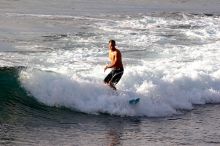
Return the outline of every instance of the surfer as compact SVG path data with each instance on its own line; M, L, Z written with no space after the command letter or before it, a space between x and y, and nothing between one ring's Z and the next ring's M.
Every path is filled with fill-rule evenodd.
M104 72L107 70L105 69L112 68L112 71L105 77L104 82L104 83L109 85L112 89L116 90L115 84L116 85L118 83L122 76L124 71L122 61L122 56L120 51L115 47L116 45L115 40L110 40L108 45L109 49L109 54L110 64L106 65L104 69Z

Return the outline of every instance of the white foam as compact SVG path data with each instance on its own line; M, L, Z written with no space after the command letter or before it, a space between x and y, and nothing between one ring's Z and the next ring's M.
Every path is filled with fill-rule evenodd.
M167 116L179 113L178 110L188 110L193 109L193 104L220 103L220 74L219 76L220 69L216 68L209 68L210 62L208 61L197 61L189 63L188 62L176 63L171 59L162 59L159 61L147 61L146 64L126 67L124 75L118 86L120 92L119 96L115 94L102 83L102 79L105 75L101 66L98 65L92 70L72 75L68 74L59 74L39 71L37 70L25 70L21 72L20 79L22 84L32 95L45 104L52 106L63 106L80 111L88 113L93 113L106 112L110 114L134 116L148 116L152 117ZM135 106L131 106L128 104L128 100L134 97L140 97L141 99L139 104ZM202 66L205 66L209 69L207 70Z

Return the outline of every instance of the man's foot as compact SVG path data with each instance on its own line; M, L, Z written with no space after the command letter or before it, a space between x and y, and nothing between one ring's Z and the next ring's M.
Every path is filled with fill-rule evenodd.
M117 90L115 86L113 86L115 85L110 82L108 85L114 90Z

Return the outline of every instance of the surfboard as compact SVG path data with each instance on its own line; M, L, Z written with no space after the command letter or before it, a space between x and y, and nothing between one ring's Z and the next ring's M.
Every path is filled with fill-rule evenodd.
M138 102L139 104L140 98L133 98L135 99L131 99L128 101L130 105L136 105Z

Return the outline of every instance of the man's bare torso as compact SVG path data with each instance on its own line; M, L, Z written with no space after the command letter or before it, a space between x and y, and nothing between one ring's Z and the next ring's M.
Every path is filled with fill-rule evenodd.
M109 58L111 62L111 64L114 64L113 68L118 69L119 68L123 68L122 60L121 53L118 49L113 50L115 51L109 50Z

